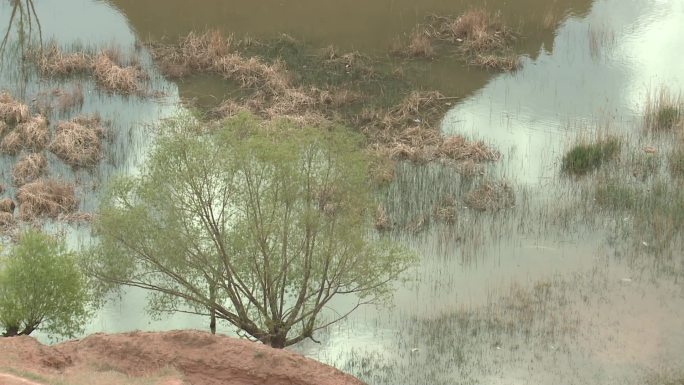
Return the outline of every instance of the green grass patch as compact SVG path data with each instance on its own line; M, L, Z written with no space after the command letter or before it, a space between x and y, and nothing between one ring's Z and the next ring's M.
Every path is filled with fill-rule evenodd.
M600 167L605 162L615 157L619 152L621 148L621 143L617 138L611 137L592 143L581 143L574 146L562 159L562 170L567 173L577 175L583 175Z

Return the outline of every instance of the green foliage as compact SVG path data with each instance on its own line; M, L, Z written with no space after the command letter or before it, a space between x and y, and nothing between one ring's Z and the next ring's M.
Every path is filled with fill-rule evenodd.
M593 143L583 143L575 145L563 158L562 163L562 170L570 174L581 175L585 174L598 168L606 161L614 157L619 153L621 145L619 140L613 137Z
M391 293L391 283L414 258L393 244L369 240L370 212L374 206L370 198L367 161L361 150L360 138L339 127L324 129L296 126L288 121L262 122L248 115L240 115L225 122L223 126L203 135L189 122L180 121L158 143L140 177L116 180L103 202L96 227L102 243L88 264L89 270L105 284L130 285L151 290L150 307L159 312L180 310L215 316L231 323L251 337L276 347L284 347L312 337L314 331L346 315L325 314L324 307L335 295L353 294L357 305L386 300Z
M4 336L27 335L38 328L50 334L72 337L81 330L89 314L87 309L88 297L86 282L72 254L68 252L63 242L34 230L29 230L21 235L18 242L1 261L0 280L0 326L4 331Z

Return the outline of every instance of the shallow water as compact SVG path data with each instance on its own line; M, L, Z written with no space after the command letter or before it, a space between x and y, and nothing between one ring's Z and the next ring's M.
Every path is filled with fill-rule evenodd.
M382 195L391 218L406 224L447 196L458 197L458 219L453 226L434 220L423 230L397 229L388 235L421 255L421 263L407 273L408 283L398 284L393 308L367 307L317 335L322 344L302 343L295 350L349 372L373 384L607 384L643 384L652 372L683 371L682 347L684 343L682 270L664 275L648 258L648 245L633 252L644 256L636 263L620 256L622 247L612 222L631 220L596 210L583 193L593 183L560 176L560 159L565 150L579 138L604 131L625 137L631 150L649 144L665 150L672 138L644 135L640 127L646 95L664 84L675 92L684 91L684 4L679 0L610 0L555 2L528 0L515 2L488 2L491 9L500 9L505 19L520 26L525 38L521 51L527 54L522 69L512 74L496 74L464 67L447 59L427 64L421 83L427 88L435 85L464 100L454 106L443 121L442 131L485 140L501 150L503 159L485 170L488 178L507 178L517 194L515 207L498 213L481 213L468 208L460 198L482 180L465 178L446 167L400 164L397 179ZM117 172L134 173L149 146L149 126L178 108L178 98L221 99L226 91L209 77L192 78L176 85L159 77L144 50L136 51L135 40L175 37L193 29L216 28L239 35L266 37L285 32L318 48L331 44L382 56L395 36L406 33L429 13L457 14L477 3L465 1L316 1L204 2L114 0L110 3L70 0L57 3L35 2L44 41L55 39L64 46L79 44L100 48L115 45L139 55L151 76L150 87L167 95L158 99L116 96L98 90L91 78L73 79L83 85L87 101L79 112L98 112L116 134L103 163L93 172L75 172L52 158L51 174L80 179L84 211L95 208L99 186ZM207 320L181 315L153 321L141 309L146 305L143 292L132 290L97 313L86 332L194 328L206 329ZM5 50L0 84L28 102L40 92L64 83L40 79L31 68L21 72L16 51ZM87 241L86 230L67 228L74 243ZM341 298L330 305L340 312L352 305L353 298ZM9 17L9 3L0 3L0 26ZM5 184L13 158L1 157ZM541 21L551 11L557 16L548 30ZM681 259L683 251L677 248L674 257Z

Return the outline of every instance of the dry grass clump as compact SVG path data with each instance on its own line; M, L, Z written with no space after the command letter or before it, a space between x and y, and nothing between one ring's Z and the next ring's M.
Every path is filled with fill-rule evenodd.
M38 56L38 66L41 73L46 76L63 76L87 72L91 70L93 66L93 61L90 56L82 52L64 53L53 42L46 52Z
M501 182L485 182L475 189L468 193L465 197L466 204L471 208L482 211L498 211L502 209L509 208L515 205L515 195L511 186L507 182L503 181Z
M379 204L376 210L375 217L375 226L376 230L381 231L386 231L391 229L392 227L390 222L389 217L383 205Z
M22 146L33 150L34 151L42 151L47 145L49 143L50 135L48 128L48 121L44 116L36 115L26 122L18 125L16 130L20 133Z
M12 228L14 226L15 222L14 216L12 213L4 212L0 212L0 227L4 229Z
M94 67L94 73L96 81L104 88L110 91L126 94L131 94L139 92L142 88L139 83L146 77L140 68L133 66L121 67L114 59L114 54L110 52L102 52L96 57Z
M174 62L180 62L194 70L203 71L208 71L213 70L217 61L223 57L233 52L233 47L234 39L232 35L225 37L219 30L212 30L201 34L191 32L183 39L179 45L180 50L176 58L169 58Z
M455 43L460 43L460 47L464 50L470 52L487 52L504 49L514 37L513 31L503 23L499 14L494 14L482 9L474 9L467 11L457 18L453 18L437 16L432 16L430 25L432 26L432 34L435 38Z
M440 202L433 207L433 213L435 218L448 224L454 224L457 218L457 206L456 201L453 196L448 196L443 198Z
M0 137L5 135L8 131L9 133L9 127L4 121L0 121Z
M482 142L470 142L460 136L444 137L437 127L438 118L442 116L449 105L443 101L448 99L438 92L423 92L415 91L410 94L398 105L384 112L375 110L365 110L359 116L356 123L362 126L367 135L371 138L372 146L375 150L391 159L406 159L416 162L426 162L440 159L461 162L474 162L497 161L500 156L498 152L490 148Z
M15 205L14 201L10 198L5 198L1 200L0 201L0 212L13 214L12 213L14 212L16 206Z
M508 71L514 71L520 68L520 58L514 54L505 55L487 54L476 54L470 62L470 64L491 70Z
M32 220L41 217L57 218L61 214L73 213L77 208L77 204L75 194L75 188L72 183L51 179L38 179L38 180L28 183L19 188L17 195L17 199L19 203L19 215L22 220Z
M0 143L0 152L10 155L15 155L19 153L23 147L23 139L20 130L15 129L8 133L4 137Z
M463 136L449 136L443 140L439 147L439 154L446 158L454 160L465 161L467 160L479 163L489 161L497 161L500 157L500 153L486 145L483 141L467 141Z
M101 157L102 139L105 131L98 125L100 119L80 117L71 121L61 122L56 126L54 139L50 146L50 151L63 161L68 164L75 167L85 167L92 166L98 163Z
M47 167L48 165L46 155L39 153L34 153L23 156L16 164L13 169L12 174L13 181L16 186L20 186L33 181L44 175L47 171Z
M225 37L218 31L208 31L202 34L191 32L175 46L162 46L152 47L152 52L159 65L160 69L166 76L174 78L184 77L194 72L211 72L216 73L226 78L239 82L241 86L258 88L263 92L273 94L281 92L289 87L289 76L282 63L267 64L254 57L246 58L233 51L236 44L232 36Z
M228 79L234 80L240 83L244 87L259 87L263 92L265 87L272 93L281 92L289 87L290 79L283 63L279 61L269 65L254 57L246 58L237 54L230 54L217 59L214 63L213 70Z
M30 117L30 112L28 106L13 99L9 93L5 92L0 92L0 120L10 125L12 125L27 121Z
M409 37L408 44L404 45L401 40L397 40L393 45L391 50L393 55L401 56L416 57L429 58L435 55L435 50L432 44L432 40L429 34L422 26L418 26L413 31Z

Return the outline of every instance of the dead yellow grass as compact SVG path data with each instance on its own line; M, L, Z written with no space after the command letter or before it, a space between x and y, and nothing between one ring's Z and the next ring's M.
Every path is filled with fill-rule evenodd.
M415 57L424 57L428 58L433 56L435 52L430 38L422 28L418 28L414 30L409 39L408 50L408 55Z
M15 155L20 152L23 147L23 139L20 130L15 129L8 133L4 137L0 143L0 152L10 155Z
M182 77L194 72L212 72L238 82L244 87L257 87L263 92L274 94L282 93L285 89L290 88L290 82L289 75L282 63L267 64L255 57L246 58L235 52L234 47L236 43L232 36L224 37L219 31L209 31L201 34L192 32L180 41L179 45L171 46L160 46L150 47L160 69L167 76L173 78Z
M14 211L16 206L15 205L14 201L10 198L5 198L1 200L0 201L0 212L8 213L12 214Z
M471 142L460 136L444 137L437 127L441 117L448 106L444 102L447 98L437 92L420 92L416 91L407 96L401 103L385 112L379 111L364 111L359 118L359 124L365 124L365 131L371 137L373 149L392 159L406 159L415 162L426 162L440 159L461 162L483 162L499 160L499 153L482 142Z
M484 52L501 49L505 48L512 38L513 34L512 30L503 23L499 14L494 14L483 9L472 9L467 11L457 18L453 18L437 16L432 16L430 25L432 26L432 35L436 38L454 43L459 43L462 49L469 52Z
M93 61L91 57L83 52L65 53L60 50L53 42L44 54L38 55L38 66L41 73L46 76L63 76L87 72L91 70L93 66Z
M392 226L391 225L388 215L383 205L379 204L376 210L375 217L375 228L379 231L383 231L390 230Z
M502 181L500 182L484 182L478 187L467 194L465 198L466 204L471 208L481 211L497 211L514 206L515 204L515 195L513 189L507 182Z
M146 77L140 68L133 66L121 67L114 59L116 55L110 52L102 52L95 58L94 73L95 78L99 85L107 90L124 94L133 94L141 91L143 87L139 84Z
M13 214L12 213L4 212L0 212L0 227L4 230L10 229L14 227L15 223L15 219Z
M16 164L13 169L12 174L13 181L16 186L20 186L33 181L44 175L47 171L47 167L48 165L46 155L39 153L34 153L23 156Z
M452 196L448 196L440 200L440 202L433 207L433 213L435 218L448 224L452 224L456 222L457 216L457 209L456 200Z
M470 65L474 65L491 70L506 71L516 71L520 66L520 60L518 56L514 54L499 55L495 54L476 54L474 58L470 61Z
M27 221L36 219L42 217L56 218L61 214L66 214L75 212L78 206L75 195L75 188L73 184L63 181L52 179L38 179L38 180L28 183L19 188L17 195L17 199L19 203L19 215L21 219Z
M48 127L48 121L44 116L36 115L29 119L27 122L19 124L16 129L20 133L21 137L22 146L33 150L34 151L43 151L49 142L50 138Z
M30 117L30 112L28 106L13 99L9 93L4 92L0 92L0 120L10 125L12 125L27 121Z
M55 136L53 141L50 145L50 151L63 161L68 164L75 167L85 167L92 166L98 163L101 158L102 140L104 131L99 125L99 119L95 118L78 118L67 122L60 122L55 129Z
M9 127L5 122L0 120L0 137L4 136L5 134L9 132Z

